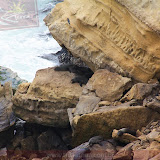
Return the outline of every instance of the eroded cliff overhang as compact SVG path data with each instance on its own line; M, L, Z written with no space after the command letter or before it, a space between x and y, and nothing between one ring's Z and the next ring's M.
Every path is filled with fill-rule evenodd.
M159 77L160 63L160 38L157 32L155 31L146 24L142 22L141 18L129 10L124 6L119 3L115 0L65 0L64 2L57 4L55 8L52 11L44 20L54 38L62 45L62 44L71 51L74 56L79 57L94 71L100 68L107 68L120 74L124 76L132 77L137 80L142 82L146 82L155 76ZM125 3L129 3L129 0L128 1Z

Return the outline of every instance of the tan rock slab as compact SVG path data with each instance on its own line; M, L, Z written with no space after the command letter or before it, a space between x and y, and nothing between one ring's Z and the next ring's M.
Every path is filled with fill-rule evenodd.
M119 129L125 127L125 128L129 128L135 130L142 128L142 127L147 125L152 119L159 119L159 114L145 107L141 106L130 106L127 104L122 104L118 106L110 106L102 107L96 111L92 113L83 115L77 119L79 120L75 122L77 123L72 125L76 128L74 130L73 145L78 145L84 142L88 139L92 137L92 136L101 135L106 138L110 138L112 132L114 128ZM72 122L74 123L74 117Z
M95 91L96 95L101 98L101 100L109 101L111 102L120 99L124 91L128 89L131 85L131 79L126 77L123 77L115 73L113 73L109 71L106 69L102 69L97 71L96 71L92 77L90 79L85 87L85 89L87 89L91 92Z

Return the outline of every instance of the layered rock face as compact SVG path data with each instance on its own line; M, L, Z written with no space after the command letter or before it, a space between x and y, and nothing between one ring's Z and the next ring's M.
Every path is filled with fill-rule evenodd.
M80 85L76 83L77 84L71 84L71 79L75 77L73 73L65 72L58 72L54 71L54 68L46 68L48 69L44 69L37 71L36 76L32 83L22 83L18 88L13 98L13 106L15 114L19 117L28 122L36 123L49 126L58 127L67 127L69 123L68 115L67 112L67 108L74 108L77 103L83 87L80 87Z
M100 68L107 68L123 75L132 77L138 81L145 82L154 77L159 77L160 63L159 64L160 50L160 39L157 31L159 31L158 16L158 7L159 2L155 1L153 2L147 1L133 1L129 0L125 1L121 0L116 1L114 0L75 0L76 1L66 0L65 1L57 5L52 11L44 20L54 38L61 44L71 51L74 56L79 57L94 71ZM156 10L151 11L152 8L156 8ZM126 5L122 6L119 2ZM154 14L150 14L152 11ZM153 27L156 30L152 30Z

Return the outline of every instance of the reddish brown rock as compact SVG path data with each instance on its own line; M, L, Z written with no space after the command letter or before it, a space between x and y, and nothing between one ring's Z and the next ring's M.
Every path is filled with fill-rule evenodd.
M114 155L113 160L132 160L133 158L133 153L131 147L132 149L133 143L131 143L127 145L121 149Z
M148 160L159 160L160 158L160 153L158 154L154 157Z
M154 157L155 156L160 153L160 151L154 150L135 150L134 153L133 160L149 160L149 159Z

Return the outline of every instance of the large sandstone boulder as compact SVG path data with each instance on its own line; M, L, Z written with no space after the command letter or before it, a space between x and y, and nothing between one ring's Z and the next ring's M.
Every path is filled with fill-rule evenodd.
M8 82L6 82L3 87L0 83L0 131L1 132L7 129L15 123L15 117L12 110L12 105L13 105L11 101L11 99L13 95L11 84Z
M32 83L22 83L18 88L13 98L13 100L14 106L13 106L15 114L22 119L28 122L36 123L49 126L58 127L66 127L69 123L69 121L67 113L67 108L71 108L75 107L78 101L78 100L83 88L78 83L72 84L70 79L74 78L74 74L67 72L61 71L63 72L54 71L54 68L46 68L48 69L44 69L37 71L36 76Z
M160 77L159 70L160 72L160 65L159 61L160 55L160 38L157 32L159 29L159 4L158 0L153 1L145 0L141 1L123 0L91 0L65 0L64 2L57 4L55 8L52 11L44 20L54 38L61 44L71 51L74 56L79 57L94 71L100 68L107 68L123 75L132 77L141 82L145 82L154 77ZM117 2L118 1L125 5L124 6ZM153 27L157 31L152 30Z
M108 106L100 107L97 111L79 116L74 116L73 114L69 113L73 111L69 110L68 110L70 117L71 124L74 132L73 141L73 145L77 146L78 145L86 141L93 136L100 135L101 135L106 138L110 138L112 133L113 129L127 128L127 127L134 130L140 129L142 127L147 125L151 120L155 119L159 119L160 115L160 114L145 107L141 106L132 106L133 105L129 103L125 103L117 106ZM72 114L73 116L71 119Z

